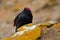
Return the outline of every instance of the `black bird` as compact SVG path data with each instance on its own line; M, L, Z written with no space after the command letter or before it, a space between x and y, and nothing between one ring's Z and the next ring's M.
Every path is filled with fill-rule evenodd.
M26 24L32 23L33 16L31 10L27 7L25 7L23 11L17 15L17 16L14 20L14 26L16 26L16 31L17 33L17 29L22 26Z

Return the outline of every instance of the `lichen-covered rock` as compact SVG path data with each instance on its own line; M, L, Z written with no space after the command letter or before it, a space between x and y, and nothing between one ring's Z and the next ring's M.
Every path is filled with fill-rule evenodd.
M42 33L41 40L60 40L60 23L55 23L55 24L50 27L51 28L45 28L47 27L42 28Z
M41 30L40 26L34 25L32 26L28 24L28 25L21 26L23 27L23 30L20 30L21 28L18 29L18 32L17 32L13 35L10 37L4 38L1 40L35 40L39 37L41 37Z

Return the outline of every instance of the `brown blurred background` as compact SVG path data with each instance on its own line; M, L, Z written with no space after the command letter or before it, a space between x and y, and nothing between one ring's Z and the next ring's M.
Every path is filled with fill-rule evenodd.
M14 33L15 27L14 28L13 23L14 19L18 14L19 13L23 10L23 8L27 6L27 7L31 8L33 15L33 24L35 24L48 21L56 21L60 22L60 0L0 0L0 38L9 36Z

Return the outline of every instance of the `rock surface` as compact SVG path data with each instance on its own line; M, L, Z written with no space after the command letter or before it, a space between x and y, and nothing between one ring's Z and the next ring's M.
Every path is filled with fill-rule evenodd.
M0 32L0 36L1 34L0 38L3 37L9 36L10 35L14 33L14 29L15 27L13 25L14 18L18 15L18 13L22 11L25 6L27 6L31 8L32 10L33 16L34 16L33 20L33 24L42 23L43 21L43 23L47 21L52 21L50 20L55 21L56 21L60 22L60 0L51 0L53 1L49 0L0 0L0 5L1 3L0 8L0 29L1 27ZM46 40L48 40L47 38ZM3 31L3 29L4 29L4 30ZM56 29L55 28L55 30L56 30ZM1 32L1 30L2 30L2 31ZM48 34L49 34L49 33L48 32ZM59 35L60 35L60 34L59 33ZM43 40L44 40L44 39L43 38ZM51 38L51 40L52 40L52 39ZM58 39L57 38L57 40L58 40Z

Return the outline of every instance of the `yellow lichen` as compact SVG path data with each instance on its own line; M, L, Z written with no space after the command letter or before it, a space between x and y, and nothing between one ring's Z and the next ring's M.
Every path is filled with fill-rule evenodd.
M37 27L32 30L29 30L25 31L23 35L17 35L13 37L12 36L7 38L1 39L4 40L35 40L39 37L41 36L41 28L39 26L35 26Z
M55 24L50 28L60 28L60 23L55 23L57 24Z

